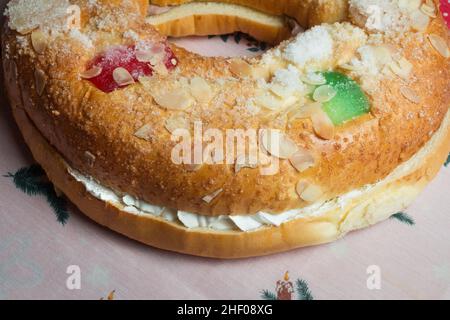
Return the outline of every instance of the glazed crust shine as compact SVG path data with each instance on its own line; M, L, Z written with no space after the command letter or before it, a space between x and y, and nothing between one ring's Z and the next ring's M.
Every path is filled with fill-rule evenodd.
M347 1L333 21L349 21L326 26L332 35L348 34L348 38L334 38L334 60L320 62L320 68L339 70L360 82L370 99L371 113L335 128L335 136L327 140L317 137L310 119L297 119L291 122L262 108L257 111L245 109L246 102L260 92L257 78L264 77L268 82L278 68L286 68L287 62L277 58L276 50L289 46L289 40L266 54L266 58L273 58L270 63L261 58L245 59L207 58L171 45L178 60L176 70L164 76L156 74L151 78L109 93L102 92L80 76L93 58L113 45L133 45L138 41L166 41L145 21L146 1L95 1L71 1L82 8L81 30L67 34L55 32L42 50L35 50L30 35L15 25L3 29L3 54L6 74L17 72L20 95L10 94L13 106L23 109L33 125L71 167L109 187L156 205L207 215L253 214L260 211L275 213L310 205L297 195L296 186L299 181L306 180L322 189L321 200L326 200L383 179L399 165L411 158L438 130L447 112L450 99L450 62L428 41L428 35L436 35L448 45L448 32L439 14L429 22L426 30L390 36L357 27L361 16L348 14ZM297 145L313 151L319 156L316 165L300 173L286 160L281 160L279 173L271 176L262 176L258 169L244 168L236 174L234 165L204 165L196 170L171 162L171 153L174 145L164 124L167 119L181 113L188 122L202 121L204 128L235 129L278 128ZM372 38L372 43L386 44L396 55L401 56L413 66L409 77L399 77L393 72L370 84L365 81L374 77L343 68L357 56L359 48L367 44L367 37ZM189 82L195 76L208 83L212 97L208 102L195 101L185 110L166 109L156 102L155 92L169 88L180 89L176 85L182 78ZM315 7L319 1L299 1L305 26L328 21L329 16L318 17ZM140 139L135 133L146 124L152 128L150 139ZM252 71L252 76L235 69L242 61ZM220 189L221 193L209 204L202 199ZM421 102L405 97L405 88L417 95ZM266 12L278 13L278 9L267 5ZM245 5L249 1L232 1ZM279 4L290 1L272 1Z

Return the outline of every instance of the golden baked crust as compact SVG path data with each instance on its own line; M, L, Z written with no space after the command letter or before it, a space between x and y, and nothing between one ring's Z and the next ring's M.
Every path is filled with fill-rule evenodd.
M39 55L33 51L29 35L21 36L9 28L4 28L3 45L5 63L16 65L21 93L20 99L28 116L42 135L72 167L110 187L154 204L207 215L253 214L260 211L276 213L308 205L295 192L296 182L306 179L323 189L323 199L329 199L359 187L381 180L400 164L406 161L422 147L439 127L448 109L450 74L450 62L431 46L426 36L433 33L448 42L448 32L441 17L433 19L424 33L408 33L394 40L387 37L380 40L397 51L413 65L411 78L387 77L377 83L368 94L371 102L371 114L336 128L334 139L324 140L317 137L309 120L299 120L287 125L276 118L267 118L267 113L254 114L242 109L239 102L257 94L256 80L249 77L237 76L232 70L235 61L244 61L256 69L262 64L261 59L243 59L207 58L173 47L179 62L177 71L165 78L154 76L152 82L155 87L169 87L181 78L200 77L217 87L217 78L225 81L215 99L204 105L198 104L183 113L189 121L201 120L205 127L218 128L246 128L279 127L298 145L316 151L320 156L317 165L301 173L296 171L287 160L281 160L279 173L271 176L261 176L258 170L245 169L236 174L232 165L205 165L195 172L174 164L170 156L174 143L170 141L170 134L164 127L164 121L176 112L158 106L146 84L137 84L109 93L99 91L89 82L79 78L89 60L106 48L114 44L132 44L135 39L125 36L131 32L140 38L154 41L163 40L145 20L144 12L145 4L141 1L97 1L95 8L89 6L89 1L74 1L83 9L82 31L93 44L85 47L79 37L62 35L54 38ZM361 43L351 40L336 42L335 57L326 67L339 68L338 63L351 60ZM317 1L302 1L298 10L308 18L298 17L299 21L309 21L311 11L317 13ZM147 141L137 138L134 133L146 123L154 128L153 140ZM356 32L349 22L327 26L337 35ZM415 91L424 103L414 103L401 94L401 88L406 86ZM36 73L46 81L42 96L36 92ZM210 203L204 202L202 198L221 188L221 194ZM347 72L361 82L365 79ZM294 3L287 1L275 1L274 3Z
M13 114L26 142L30 148L35 159L42 165L51 181L68 196L71 201L85 214L98 223L138 241L158 248L188 254L208 257L228 259L265 255L301 247L330 242L342 237L350 231L368 226L386 219L394 212L407 206L436 175L448 153L450 146L450 111L447 115L445 124L436 134L432 143L427 145L413 170L407 174L384 185L364 193L343 207L335 206L320 216L297 219L283 224L279 227L268 227L251 232L220 232L200 230L189 230L176 223L171 223L152 216L131 214L96 198L87 193L84 186L78 182L68 173L66 163L61 156L44 138L30 120L23 109L19 106L13 109Z

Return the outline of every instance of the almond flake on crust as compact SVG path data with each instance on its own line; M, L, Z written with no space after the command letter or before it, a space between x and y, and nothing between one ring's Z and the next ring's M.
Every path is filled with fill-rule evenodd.
M185 115L179 114L166 119L165 124L165 128L171 133L178 129L187 129L187 131L190 127L190 121L183 116Z
M161 62L153 66L152 67L156 73L157 74L163 77L166 77L169 73L169 72L165 64Z
M239 155L241 156L238 156L235 162L235 173L239 173L242 168L251 168L253 169L257 167L257 165L256 163L252 163L248 157L244 155Z
M153 130L150 124L145 124L145 125L135 132L134 135L135 136L139 138L144 140L149 141L152 139Z
M314 103L309 103L302 106L296 111L293 114L291 118L294 119L298 119L296 118L302 119L311 118L311 117L317 110L322 108L322 104L319 102L312 102Z
M192 95L197 101L202 103L206 103L210 101L212 97L212 91L211 87L206 80L200 77L195 77L190 80L190 90Z
M47 81L47 76L43 70L39 69L35 69L35 74L34 72L35 80L35 85L37 94L40 96L43 94Z
M210 203L222 192L223 192L223 188L219 189L212 193L203 197L202 200L209 204Z
M436 18L437 17L435 4L434 3L432 0L427 0L425 4L424 2L420 8L420 9L422 12L432 18Z
M406 58L402 57L397 61L392 61L389 65L390 69L398 76L404 79L408 79L413 69L413 65Z
M403 87L400 87L400 91L403 96L410 101L416 104L418 104L421 102L421 98L420 97L415 90L405 86L401 86Z
M301 76L301 80L305 83L312 85L322 85L326 84L326 80L324 76L322 74L318 73L306 73L308 74L304 75Z
M317 109L311 117L311 119L313 126L314 132L321 138L327 140L333 139L334 135L335 129L334 125L329 117L323 110L319 109Z
M161 93L151 92L152 95L156 103L162 107L171 110L183 110L189 108L194 102L194 100L190 94L186 90L181 88L177 88L177 89L171 92Z
M289 159L293 154L297 152L298 148L294 141L278 130L264 129L261 132L261 143L263 147L267 152L276 157L282 159Z
M239 59L235 59L230 62L230 70L233 75L240 77L251 77L253 74L252 68L250 64L243 60Z
M289 160L292 165L297 171L302 172L314 166L316 161L314 155L309 150L300 147L297 152L290 157Z
M297 183L296 187L296 191L300 198L305 201L308 202L314 202L320 199L323 194L323 193L320 187L313 184L305 180L302 180Z
M93 167L96 159L96 156L91 153L92 152L86 151L85 150L84 157L85 158L87 162L90 167Z
M140 62L150 62L153 56L153 54L151 51L147 50L136 50L135 56L136 54L136 59Z
M31 40L32 46L36 53L40 54L46 49L47 45L47 40L45 35L42 31L38 30L34 30L31 34Z
M337 92L332 86L328 85L323 85L317 88L316 88L313 94L313 98L315 101L323 103L331 100L336 96Z
M124 86L132 84L135 82L131 74L125 68L119 67L113 71L113 78L116 83L120 86Z
M84 79L92 79L92 78L96 77L101 74L103 70L102 67L96 66L94 66L88 70L84 71L85 72L80 73L80 77Z
M185 167L186 171L190 172L194 172L199 170L202 166L202 164L184 164L184 169Z
M427 36L432 46L441 56L445 58L449 58L450 56L450 50L445 40L441 37L435 34L431 34Z
M422 32L426 31L430 23L430 16L426 14L422 11L421 10L417 10L413 12L412 12L410 17L411 19L411 26L414 30Z

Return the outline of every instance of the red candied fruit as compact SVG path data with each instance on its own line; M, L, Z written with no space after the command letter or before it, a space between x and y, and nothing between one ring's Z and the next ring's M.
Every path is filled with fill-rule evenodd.
M440 3L440 12L441 12L446 23L449 28L450 28L450 1L448 0L441 0Z
M101 68L101 73L96 76L89 79L99 90L108 93L113 91L121 87L113 78L113 71L117 68L121 67L127 70L136 82L142 76L153 76L153 66L148 62L139 61L136 56L136 52L137 50L135 46L115 46L95 57L87 66L87 70L94 68L94 67ZM169 71L174 69L178 62L178 61L173 52L169 46L165 46L164 64Z

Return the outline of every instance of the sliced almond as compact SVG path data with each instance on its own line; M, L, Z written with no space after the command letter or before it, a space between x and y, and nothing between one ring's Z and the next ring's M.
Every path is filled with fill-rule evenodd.
M95 155L94 155L90 152L89 151L85 151L84 156L86 160L86 161L90 167L93 167L96 159Z
M34 30L31 34L31 41L33 48L36 52L36 53L40 54L46 49L47 45L47 39L45 35L42 31L38 30Z
M200 77L195 77L190 80L190 90L192 95L197 101L202 103L206 103L210 101L213 93L211 87L206 80Z
M326 84L326 80L324 76L322 74L318 73L308 73L308 74L301 76L301 80L306 83L312 85L324 85Z
M323 194L323 192L321 188L305 180L302 180L297 183L296 187L296 191L300 198L305 201L308 202L314 202L320 199Z
M253 79L263 79L267 81L269 81L271 74L270 67L269 67L266 65L255 65L251 67L251 71L250 73Z
M230 72L236 76L243 77L251 77L253 73L251 65L245 61L240 59L235 59L237 60L232 60L230 64Z
M431 34L427 36L432 46L439 54L445 58L449 58L450 56L450 50L445 40L441 37L435 34Z
M185 169L190 172L194 172L199 170L202 166L202 164L184 164Z
M223 188L219 189L212 193L203 197L202 200L209 204L210 203L224 190L222 189Z
M278 130L267 129L263 129L261 132L261 143L263 147L267 152L276 157L282 159L289 159L293 154L297 152L298 148L294 141Z
M278 83L271 83L269 87L270 91L274 94L280 98L287 98L293 94L293 90L290 88L282 85Z
M421 100L416 91L408 87L404 86L403 85L400 89L401 94L410 101L416 104L418 104L422 101Z
M269 93L264 93L262 94L257 96L255 99L256 104L266 109L273 110L275 111L280 109L283 105L283 100L280 99Z
M180 114L178 114L166 119L165 124L165 128L171 133L178 129L187 129L187 131L190 127L190 122L184 115Z
M313 114L317 112L317 110L321 110L322 106L323 105L319 102L312 102L314 103L309 103L305 105L300 107L292 116L292 120L297 118L302 119L311 118Z
M302 172L314 166L316 161L314 155L308 150L304 148L300 147L297 152L290 157L289 160L292 165L297 171Z
M422 2L422 0L399 0L398 3L400 8L405 9L411 12L417 10L420 6Z
M154 55L155 54L148 50L136 50L135 55L136 55L136 59L140 62L150 62L152 58Z
M314 132L321 138L327 140L333 139L335 131L335 127L328 115L321 109L318 109L312 114L311 119L313 126Z
M91 79L98 76L102 73L103 70L102 67L98 66L93 66L93 67L81 73L80 72L80 77L84 79Z
M159 55L154 55L149 61L152 66L155 66L159 64L164 64L164 60L165 56L164 54L157 54ZM171 62L172 64L174 63L172 62Z
M146 124L143 126L134 133L134 136L147 141L150 141L152 137L153 131L153 130L150 124Z
M426 31L430 22L430 17L419 10L415 10L417 11L412 12L410 16L411 20L411 27L415 30L422 32Z
M35 85L37 94L40 96L42 95L46 85L47 81L47 77L44 71L39 69L36 69L34 74L35 78Z
M113 78L116 83L120 86L124 86L132 84L135 82L131 74L125 68L119 67L113 70Z
M374 46L372 47L372 51L378 63L378 64L383 66L388 64L392 62L392 59L393 49L386 45L381 45L383 46Z
M159 75L164 77L168 75L169 73L165 64L163 63L159 63L153 66L152 66L155 72Z
M352 64L346 63L341 65L340 64L340 68L345 69L343 70L355 71L359 71L363 69L359 66L356 66Z
M150 51L155 54L157 54L165 52L166 46L165 44L161 43L153 43L151 46Z
M151 65L155 65L163 61L166 55L165 50L165 46L164 44L156 43L157 44L153 44L149 49L148 47L142 48L138 48L135 53L136 57L137 60L141 62L147 62L153 64Z
M185 89L177 88L174 92L156 93L152 93L152 95L157 104L164 108L174 110L183 110L189 108L194 102L193 98Z
M436 8L433 2L434 1L426 1L426 3L422 4L422 6L420 8L421 11L425 14L432 18L436 18L437 17L436 12Z
M337 92L332 86L328 85L323 85L315 89L313 94L313 98L315 101L323 103L331 100L336 96Z
M242 168L252 168L252 169L257 167L257 163L253 163L246 155L242 155L238 156L235 162L235 173L239 173Z
M390 69L398 76L404 79L408 79L410 76L413 69L413 65L405 58L403 57L397 61L392 61L389 65Z
M29 34L35 30L36 30L37 27L31 27L33 28L19 29L17 31L20 35L24 36Z

